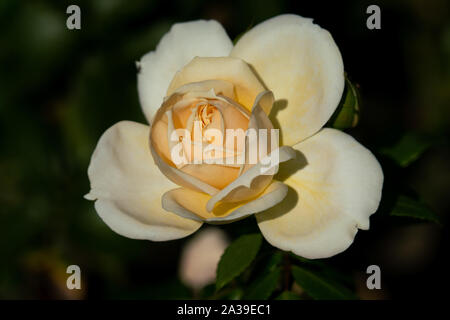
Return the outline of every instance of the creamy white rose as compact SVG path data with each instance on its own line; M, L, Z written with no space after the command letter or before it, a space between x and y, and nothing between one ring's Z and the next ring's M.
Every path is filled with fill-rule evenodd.
M139 63L138 87L140 100L150 127L131 122L121 122L108 129L101 138L92 157L88 172L92 189L86 197L94 201L97 212L113 230L127 237L160 241L180 238L195 232L204 223L227 223L254 214L263 235L272 245L308 258L325 258L343 251L352 243L358 228L368 229L370 215L377 210L381 195L383 176L380 166L372 154L347 134L334 129L322 128L336 109L344 89L344 70L341 55L330 34L308 19L293 15L282 15L264 22L244 34L234 47L222 27L216 21L199 21L177 24L163 37L156 49L143 57ZM279 175L263 174L264 159L259 156L251 163L247 143L230 146L209 131L224 134L227 129L246 131L252 129L272 130L280 128L281 148L276 148L270 143L276 138L271 134L266 142L260 134L255 139L266 145L271 161L276 150L276 165L280 164ZM196 145L215 148L213 152L199 154L194 151ZM194 135L196 122L202 130L200 135ZM227 159L237 158L245 161L227 163Z

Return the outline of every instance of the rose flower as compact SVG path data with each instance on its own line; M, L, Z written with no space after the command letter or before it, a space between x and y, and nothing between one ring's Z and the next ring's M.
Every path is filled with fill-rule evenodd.
M263 22L244 34L234 46L221 25L215 21L197 21L177 24L163 37L155 50L143 56L138 63L138 89L141 105L150 126L127 121L119 122L107 130L99 140L88 169L91 189L86 198L95 201L96 211L111 229L125 237L162 241L183 238L198 230L203 223L229 223L255 214L258 225L265 239L274 246L307 258L325 258L344 251L353 242L357 229L369 229L369 216L376 211L380 202L383 179L381 167L372 153L347 134L331 128L323 128L334 112L341 98L345 83L343 61L339 50L330 34L308 19L294 15L282 15Z

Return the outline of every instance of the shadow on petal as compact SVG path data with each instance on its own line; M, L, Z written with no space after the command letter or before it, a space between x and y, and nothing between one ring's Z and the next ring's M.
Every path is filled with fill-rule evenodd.
M281 125L277 118L277 116L278 112L286 108L288 103L289 102L285 99L279 99L274 102L274 103L271 110L269 115L268 116L273 125L275 129L279 129L280 130L279 135L279 146L283 145L283 131L281 127Z
M281 164L280 165L278 173L276 174L274 178L279 181L284 181L290 177L292 175L298 171L302 169L308 165L308 162L305 156L301 151L295 150L296 156L296 158L294 159Z
M289 186L288 187L288 191L286 196L283 201L282 201L273 207L265 211L263 211L257 214L259 218L257 223L260 223L264 221L269 220L275 219L291 211L295 207L297 203L299 198L298 194L296 190Z

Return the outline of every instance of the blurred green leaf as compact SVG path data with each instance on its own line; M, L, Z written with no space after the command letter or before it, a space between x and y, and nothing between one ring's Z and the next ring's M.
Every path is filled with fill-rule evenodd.
M261 234L251 234L247 235L243 235L233 242L224 252L218 265L216 281L216 289L219 290L244 271L255 258L260 248L262 242L262 238Z
M243 294L243 290L241 288L237 288L233 290L228 294L222 297L222 299L231 300L239 300L241 299Z
M345 75L345 86L343 94L340 102L336 110L330 119L327 125L330 127L335 128L341 130L351 128L356 126L358 122L359 118L360 108L360 96L357 88Z
M273 272L278 266L282 261L283 257L283 253L280 251L276 251L275 253L270 255L266 260L265 265L262 270L262 273L266 273Z
M393 216L399 216L415 218L417 219L431 221L436 223L440 223L439 216L426 204L419 199L415 199L409 196L405 195L400 195L397 200L390 214Z
M282 293L275 298L275 300L301 300L301 297L295 293L294 293L290 291L283 291Z
M393 145L389 147L383 148L380 152L385 155L394 160L398 165L402 167L406 167L421 156L432 144L432 140L417 133L410 132L403 135L398 142Z
M257 279L251 284L247 292L244 296L244 299L253 300L261 300L269 298L270 296L278 286L278 281L280 277L282 269L278 268L273 271L265 274L264 276Z
M323 300L341 300L356 299L356 296L348 289L338 284L331 280L326 278L319 274L303 268L298 266L292 266L292 273L295 280L305 291L306 293L314 299Z
M199 298L202 299L207 299L211 297L215 294L215 284L208 284L210 285L206 285L201 291L199 295Z
M324 262L323 260L318 259L314 260L310 260L300 256L294 255L296 254L291 253L290 256L299 261L303 265L307 266L308 269L311 269L316 271L328 278L334 281L342 284L350 287L353 283L353 279L349 274L345 274Z
M213 289L213 293L207 296L203 296L203 298L201 299L220 300L237 300L242 299L243 294L244 292L242 288L238 287L232 288L234 287L228 287L222 290L214 292L214 287Z

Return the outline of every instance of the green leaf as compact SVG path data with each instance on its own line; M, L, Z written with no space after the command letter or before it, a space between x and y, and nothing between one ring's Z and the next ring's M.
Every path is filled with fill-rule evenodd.
M348 274L345 274L326 263L322 260L318 259L312 260L290 253L290 256L299 261L303 265L307 266L308 270L313 270L318 272L324 276L328 279L332 279L334 281L347 286L352 286L353 282L352 276Z
M224 289L219 291L215 291L214 293L210 295L205 297L201 297L201 299L220 300L241 300L244 292L243 289L239 287L235 288L231 287L228 287Z
M429 206L418 199L413 198L405 195L400 195L397 200L390 214L390 215L395 216L399 216L408 217L440 223L439 216L435 212L431 210Z
M348 289L330 280L325 278L321 275L297 266L292 266L292 273L295 280L305 291L308 295L314 299L323 300L341 300L356 299L356 296Z
M278 281L280 277L282 269L278 268L273 271L264 275L263 277L259 278L252 284L250 286L244 298L250 300L263 300L269 298L270 296L278 286Z
M221 299L228 300L241 300L243 294L243 290L240 288L236 288L227 294L221 297Z
M262 237L260 233L256 234L243 235L236 240L226 249L219 262L217 270L216 285L216 290L219 290L244 271L255 258L260 248L262 241Z
M432 144L432 140L416 133L409 132L405 134L401 137L399 141L392 146L385 148L381 149L380 152L394 160L398 165L402 167L406 167L421 156Z
M200 291L199 298L202 299L207 299L211 297L216 293L215 290L215 284L209 284L202 288L201 293Z
M269 256L263 269L262 272L265 273L273 272L280 264L282 261L283 257L283 253L279 251L277 251Z
M274 299L277 300L301 300L301 297L297 294L293 292L289 291L285 291L283 292Z
M340 102L336 110L328 122L327 126L341 130L351 128L356 126L359 120L360 108L360 97L359 92L356 86L348 79L347 75L345 75L345 86L343 94Z

